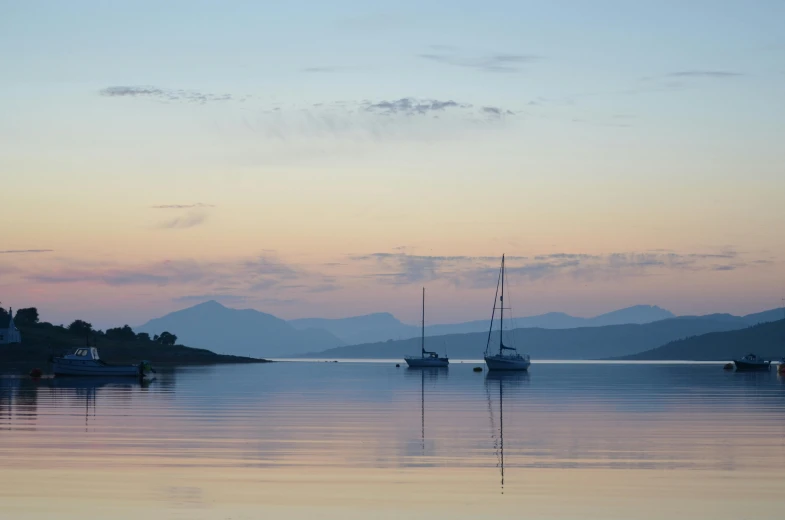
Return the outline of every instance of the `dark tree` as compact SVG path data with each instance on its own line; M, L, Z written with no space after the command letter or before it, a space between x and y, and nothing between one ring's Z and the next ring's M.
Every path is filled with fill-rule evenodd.
M177 336L166 331L165 331L158 337L157 342L163 345L175 345L177 340Z
M152 339L153 342L158 343L160 338L160 336L156 334L155 334Z
M14 319L17 324L35 324L39 322L39 316L37 308L33 307L29 308L18 309L14 318Z
M130 326L126 324L122 327L107 329L105 333L107 339L111 339L119 341L132 341L136 340L136 335L133 331Z
M136 339L139 341L150 342L151 340L150 335L147 333L143 332L136 334Z
M72 322L68 327L68 330L72 333L76 335L84 335L92 331L92 325L85 321L77 319Z

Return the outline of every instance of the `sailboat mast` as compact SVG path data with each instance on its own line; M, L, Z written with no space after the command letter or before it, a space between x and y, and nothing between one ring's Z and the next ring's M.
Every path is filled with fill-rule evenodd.
M503 253L501 268L501 285L500 308L500 335L499 354L501 357L503 350L503 319L504 303L503 299L504 293L504 267L505 257Z
M423 286L422 299L422 314L421 337L421 354L423 358L425 357L424 340L424 329L425 307L425 289Z

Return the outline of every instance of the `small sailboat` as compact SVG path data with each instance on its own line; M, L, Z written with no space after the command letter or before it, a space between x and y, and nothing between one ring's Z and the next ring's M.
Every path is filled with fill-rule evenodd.
M759 357L752 353L751 353L738 360L733 360L737 370L742 371L758 371L769 370L771 361Z
M421 345L421 357L411 356L406 356L404 359L410 368L434 368L447 367L449 363L449 359L446 357L441 357L435 352L426 351L424 347L424 339L425 297L425 288L423 288L422 326Z
M136 377L140 379L153 379L155 371L147 360L134 365L117 365L109 364L100 359L97 348L93 347L80 347L74 353L60 357L52 358L53 372L55 376L83 376Z
M529 355L521 355L515 347L511 347L504 344L503 329L504 293L505 258L503 254L494 303L486 348L484 358L489 370L515 370L519 371L528 369L531 363ZM500 314L499 341L499 347L498 354L490 354L490 345L493 327L493 321L495 314L497 298L498 297ZM501 288L501 296L499 293Z

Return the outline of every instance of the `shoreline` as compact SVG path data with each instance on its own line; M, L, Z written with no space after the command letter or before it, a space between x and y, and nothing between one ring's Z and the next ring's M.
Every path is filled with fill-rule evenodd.
M208 350L192 348L179 345L150 347L138 345L118 345L98 348L102 360L109 364L121 365L136 364L144 360L148 361L155 367L201 366L231 364L259 364L273 362L267 359L218 354ZM50 358L72 353L77 346L63 346L53 347L37 345L14 344L0 346L0 374L9 374L26 373L35 368L41 369L44 374L52 374Z

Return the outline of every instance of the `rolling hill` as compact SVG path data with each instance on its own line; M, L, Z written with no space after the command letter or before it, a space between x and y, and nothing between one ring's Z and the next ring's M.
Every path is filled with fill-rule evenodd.
M715 331L732 330L747 326L725 321L702 318L673 318L646 324L611 325L596 327L585 327L565 329L521 328L505 332L505 343L517 345L522 351L540 359L599 359L626 355L645 351L675 340ZM405 340L390 340L382 342L339 347L304 355L304 357L332 359L347 358L378 358L399 359L406 355L419 354L419 337ZM426 348L443 353L447 350L448 355L455 359L478 359L482 357L488 336L487 332L445 335L426 339ZM499 337L496 331L491 338L491 345L497 345Z
M767 359L777 360L785 355L785 319L774 322L763 323L737 330L708 333L673 341L653 349L619 358L626 360L682 360L705 361L729 361L752 352Z

